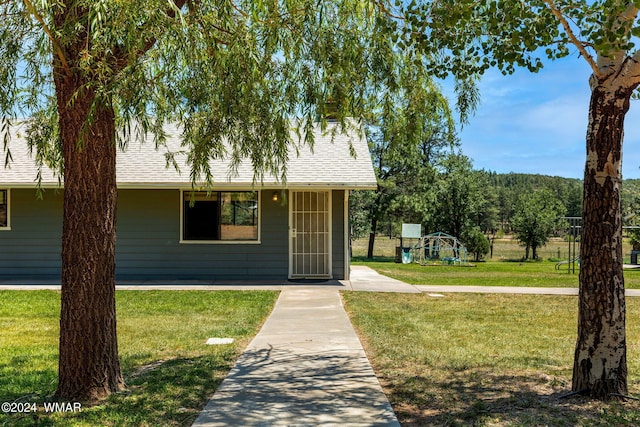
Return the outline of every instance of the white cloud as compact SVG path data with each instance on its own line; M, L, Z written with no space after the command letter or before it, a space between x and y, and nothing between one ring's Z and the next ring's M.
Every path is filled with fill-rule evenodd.
M587 82L589 70L581 60L573 59L550 64L540 74L532 74L519 70L515 75L506 77L495 71L489 72L480 83L482 102L476 114L461 132L462 151L473 159L475 167L504 172L537 173L581 178L583 174L585 154L585 139L590 92ZM640 101L633 102L626 119L623 170L625 178L640 178Z

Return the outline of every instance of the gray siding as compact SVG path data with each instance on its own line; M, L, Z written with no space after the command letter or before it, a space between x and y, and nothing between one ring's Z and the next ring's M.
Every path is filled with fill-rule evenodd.
M118 234L116 246L116 271L119 280L215 280L242 279L285 279L288 273L288 207L270 199L271 192L265 190L261 194L261 244L214 244L180 243L180 192L176 190L120 190L118 212Z
M340 280L345 278L345 254L344 247L345 243L344 236L344 200L345 192L342 190L334 190L332 193L332 221L332 270L333 278Z
M282 280L287 278L289 258L288 223L288 205L271 200L272 190L261 191L261 244L180 244L180 192L176 190L119 190L116 254L116 274L118 280L217 280L250 279ZM43 200L36 199L35 190L13 189L10 196L11 231L0 231L0 280L59 280L61 262L60 249L62 222L62 193L47 189ZM333 223L332 227L333 265L333 278L344 279L344 190L332 192Z
M42 199L37 199L35 189L14 189L10 191L9 204L11 230L0 230L0 279L58 279L60 275L60 266L61 260L60 253L62 222L62 193L54 190L47 190L44 194Z

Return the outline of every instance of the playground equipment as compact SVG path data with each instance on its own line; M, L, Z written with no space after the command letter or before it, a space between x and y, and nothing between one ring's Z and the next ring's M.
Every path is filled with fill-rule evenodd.
M413 239L421 239L421 224L404 224L403 222L400 242L400 246L397 250L397 262L401 262L404 264L412 263L415 259L414 248L418 245L406 245Z
M575 273L576 269L576 263L579 268L580 264L579 249L576 244L581 235L582 221L582 217L564 217L563 219L567 221L569 226L568 229L568 260L560 262L556 265L556 270L560 270L561 266L567 264L567 273Z
M569 264L569 268L571 268L572 265L575 266L576 261L579 267L580 263L580 258L581 257L577 256L575 258L565 261L561 261L556 263L555 266L555 270L560 270L562 265L564 265Z
M423 265L430 261L439 261L446 265L463 265L467 263L467 250L463 244L455 237L442 232L438 232L426 235L421 238L419 244L414 247L414 260Z

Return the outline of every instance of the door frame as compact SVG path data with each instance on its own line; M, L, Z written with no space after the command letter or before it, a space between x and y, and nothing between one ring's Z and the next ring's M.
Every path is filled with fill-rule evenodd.
M330 279L333 277L332 240L332 224L333 220L332 199L332 190L328 189L291 189L289 192L289 222L288 226L289 232L289 279L319 278L326 279ZM298 233L294 228L294 209L296 193L325 193L327 202L325 208L327 216L327 222L325 231L327 235L326 248L324 255L326 258L326 274L294 274L294 243Z

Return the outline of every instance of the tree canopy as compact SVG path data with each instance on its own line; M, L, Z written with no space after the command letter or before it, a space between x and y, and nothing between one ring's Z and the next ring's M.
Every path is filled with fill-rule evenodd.
M531 254L533 259L537 259L537 249L546 244L555 227L559 226L559 220L566 212L564 207L549 189L542 189L529 193L523 193L518 199L516 203L515 213L511 220L511 225L516 237L525 248L525 259L529 259L529 251L531 248Z
M385 2L291 0L268 2L244 0L152 0L141 2L130 0L25 0L0 3L0 116L6 160L10 164L9 124L23 125L37 162L58 169L65 186L62 243L62 301L58 397L85 400L100 398L123 387L117 352L114 282L116 189L115 174L115 148L147 139L161 147L165 138L164 124L177 123L182 131L183 151L187 153L194 186L213 185L208 160L225 155L237 165L243 159L251 161L257 181L267 172L286 179L286 160L296 149L290 131L294 122L303 143L312 144L311 128L318 117L322 123L329 112L346 128L352 124L347 116L362 124L372 105L386 104L403 85L425 77L412 71L407 65L423 63L424 55L411 47L397 48L397 25ZM167 153L168 165L174 153Z
M429 188L433 185L436 173L435 166L443 156L457 145L456 133L453 115L448 101L443 95L440 88L427 74L421 63L411 63L400 74L401 89L393 97L386 93L382 98L379 106L372 105L371 111L367 118L367 133L374 165L378 180L378 189L366 204L371 229L368 255L371 257L378 223L385 216L412 218L422 222L432 205Z
M640 83L640 51L634 46L640 31L638 1L607 0L599 1L554 0L493 0L481 3L465 0L460 2L411 1L403 12L404 42L418 46L422 51L440 59L432 64L431 71L440 75L452 74L462 77L484 72L488 67L496 67L506 74L521 66L535 72L543 66L543 55L552 60L575 52L592 68L589 83L592 91L586 135L586 155L584 182L583 227L581 254L579 321L572 386L575 391L603 399L626 394L627 382L625 327L624 278L622 272L622 223L620 209L622 147L624 119L630 105L630 98ZM606 358L593 357L601 353L611 354Z
M374 3L348 1L318 3L305 0L286 2L152 0L141 3L133 1L77 1L65 2L5 2L0 7L3 20L0 50L0 116L5 122L11 118L26 117L46 123L35 128L29 138L45 160L58 160L55 166L63 166L51 148L60 141L52 60L63 74L73 69L82 80L74 99L93 92L92 109L104 103L114 109L120 145L149 131L159 145L165 136L161 126L169 121L184 125L185 150L189 151L194 179L210 179L207 159L225 154L238 161L243 157L250 158L258 176L265 171L284 177L287 142L292 118L301 118L307 131L318 116L324 117L329 103L341 118L349 116L361 117L366 100L384 87L392 89L398 85L387 21ZM224 137L230 143L225 147L220 143Z
M115 338L114 264L116 195L115 178L115 146L150 135L156 145L164 143L163 123L174 122L183 126L184 150L188 151L193 181L212 184L208 160L220 156L251 160L258 180L266 171L285 177L291 118L301 118L301 138L311 144L309 127L330 109L339 121L350 115L362 120L371 103L387 105L404 80L402 70L412 63L421 75L441 77L453 74L459 81L458 109L464 113L474 101L473 92L462 89L491 66L508 73L521 66L535 72L543 66L542 56L553 59L576 52L590 65L592 96L586 142L579 328L574 369L573 389L601 398L626 393L626 364L624 286L622 271L620 197L623 124L631 96L640 83L640 54L633 43L640 32L637 1L505 0L444 2L328 1L295 0L270 2L243 0L99 0L27 0L0 2L0 117L5 149L10 148L8 125L18 117L28 117L28 139L39 163L57 166L65 180L62 258L61 377L71 379L58 385L60 396L88 398L104 395L121 386ZM94 372L95 362L86 360L88 371L70 370L65 348L82 355L82 342L107 344L99 359L107 364ZM79 320L67 315L83 308L82 301L95 301L83 332L99 331L99 336L74 335ZM83 384L81 376L107 379L99 384ZM606 360L592 357L601 352L614 355Z

